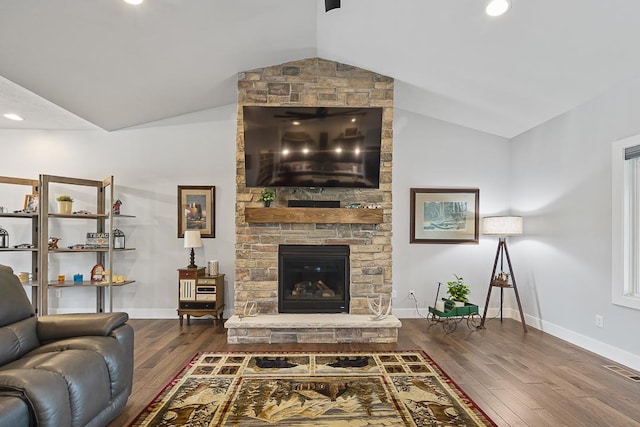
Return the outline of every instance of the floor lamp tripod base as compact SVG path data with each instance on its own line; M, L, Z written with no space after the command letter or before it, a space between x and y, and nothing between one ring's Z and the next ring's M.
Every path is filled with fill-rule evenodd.
M525 333L528 332L515 278L506 242L506 238L500 237L492 272L483 315L479 328L484 328L485 323L492 290L495 286L500 288L500 315L502 321L503 307L503 296L505 288L513 288L515 295L520 315L522 325ZM501 271L503 271L503 262L505 257L506 259L510 277L511 279L511 284L504 282L497 283L496 279L496 272L499 259Z

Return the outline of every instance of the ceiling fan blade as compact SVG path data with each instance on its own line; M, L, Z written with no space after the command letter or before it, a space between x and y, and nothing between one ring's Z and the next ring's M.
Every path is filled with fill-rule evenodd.
M327 117L350 116L361 115L366 115L366 112L365 112L360 109L357 110L341 112L339 111L334 113L330 113L325 116Z
M278 115L274 115L274 117L281 118L313 118L318 117L317 114L311 113L297 112L287 111L283 114Z

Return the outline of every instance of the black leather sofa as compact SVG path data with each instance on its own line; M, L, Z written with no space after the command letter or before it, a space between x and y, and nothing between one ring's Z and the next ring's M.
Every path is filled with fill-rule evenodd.
M0 427L45 426L57 427L74 426L105 426L122 411L131 392L133 368L133 328L127 324L128 317L127 313L67 314L36 317L22 285L9 267L0 265Z

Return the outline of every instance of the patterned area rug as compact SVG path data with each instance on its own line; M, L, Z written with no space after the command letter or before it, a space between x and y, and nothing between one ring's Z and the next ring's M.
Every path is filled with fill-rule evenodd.
M437 365L422 351L405 352L353 353L286 353L280 352L248 353L199 353L189 363L160 393L134 421L130 426L314 426L323 427L350 426L496 426Z

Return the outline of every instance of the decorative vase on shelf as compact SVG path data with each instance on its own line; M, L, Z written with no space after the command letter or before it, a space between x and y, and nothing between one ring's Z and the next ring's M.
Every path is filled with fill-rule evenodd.
M73 202L65 201L58 201L58 212L61 214L71 214L72 210Z
M58 213L63 214L71 214L72 212L73 200L74 199L69 196L65 195L63 195L56 198L58 205Z

